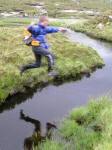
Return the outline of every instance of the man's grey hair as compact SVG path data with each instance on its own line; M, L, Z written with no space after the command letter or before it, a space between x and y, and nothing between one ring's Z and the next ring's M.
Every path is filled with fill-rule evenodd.
M40 16L39 18L39 22L41 22L48 21L48 17L46 16Z

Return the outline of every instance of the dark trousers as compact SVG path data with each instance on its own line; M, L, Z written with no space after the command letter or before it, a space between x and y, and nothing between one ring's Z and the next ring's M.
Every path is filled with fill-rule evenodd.
M39 68L41 65L42 56L43 56L47 57L48 61L48 71L52 70L53 69L54 61L54 57L52 53L48 51L50 50L46 49L45 49L41 47L32 47L32 50L34 54L36 60L35 63L29 64L23 66L24 70L35 68Z

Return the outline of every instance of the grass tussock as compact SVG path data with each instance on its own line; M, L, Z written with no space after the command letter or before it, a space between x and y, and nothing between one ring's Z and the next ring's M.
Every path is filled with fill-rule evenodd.
M101 17L100 19L98 18L94 19L96 20L91 20L87 22L78 24L71 25L71 28L76 31L78 32L82 32L85 33L90 36L94 38L104 40L108 42L112 42L112 22L107 18L109 17ZM102 29L98 28L99 23L102 23L103 25Z
M20 66L24 64L30 63L35 61L34 58L33 54L30 47L25 46L22 41L22 35L24 27L1 27L0 30L1 37L0 48L0 60L1 58L0 65L0 103L4 101L8 96L18 92L19 91L24 93L25 87L31 87L38 83L48 81L49 83L53 79L49 79L47 75L47 64L45 59L43 59L43 67L42 67L38 69L34 69L26 72L23 77L20 76L19 71ZM87 47L84 46L77 43L72 43L65 37L61 34L53 34L55 35L48 36L48 40L51 45L56 58L56 68L59 73L59 78L63 81L67 79L68 78L76 78L77 74L84 71L85 70L89 70L91 73L91 67L95 65L99 65L104 64L102 60L96 52L96 51L91 48Z
M55 150L65 150L75 150L73 149L79 150L83 149L84 150L110 150L112 149L112 145L111 140L112 142L112 135L111 137L112 131L112 98L105 96L103 97L96 99L98 100L92 99L86 107L82 107L74 109L70 112L69 116L62 121L59 131L60 132L58 136L60 136L59 140L57 140L57 137L53 137L53 139L49 140L48 140L44 143L40 144L39 149L40 150L51 150L53 145ZM37 148L34 149L37 150Z

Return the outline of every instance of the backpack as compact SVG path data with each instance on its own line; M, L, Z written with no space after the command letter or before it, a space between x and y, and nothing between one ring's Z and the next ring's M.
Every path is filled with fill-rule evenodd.
M32 40L32 34L28 31L27 27L24 31L24 40L23 38L24 43L28 46L31 46Z
M23 42L24 40L25 45L30 46L40 46L40 42L36 40L35 41L32 37L32 34L29 32L27 28L24 30L24 37Z

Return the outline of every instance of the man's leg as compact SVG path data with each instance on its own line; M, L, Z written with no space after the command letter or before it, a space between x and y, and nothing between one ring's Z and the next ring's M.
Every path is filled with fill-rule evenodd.
M48 58L48 71L51 71L53 69L54 63L54 55L47 49L45 49L41 47L40 46L36 52L34 49L34 51L42 56L44 56Z
M38 68L41 66L41 55L34 52L34 55L36 60L34 64L30 64L24 65L21 69L21 74L25 71L29 69Z
M36 68L39 68L41 64L41 56L39 55L35 57L38 58L38 62L36 59L36 62L33 64L29 64L22 66L24 67L24 71L25 70Z
M37 51L37 53L41 55L42 56L44 56L48 58L48 72L49 74L47 75L52 76L56 76L59 74L55 71L54 70L54 55L47 49L45 49L41 47L39 47Z
M52 70L53 70L54 64L54 55L51 53L50 53L47 55L46 56L48 59L48 72Z

